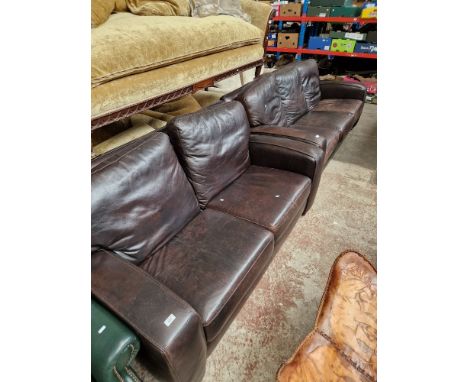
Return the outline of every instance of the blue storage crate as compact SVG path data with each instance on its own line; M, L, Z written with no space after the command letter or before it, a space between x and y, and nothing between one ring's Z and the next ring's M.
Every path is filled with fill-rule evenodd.
M355 47L354 52L361 53L371 53L376 54L377 52L377 44L369 43L362 43L358 42Z
M314 36L309 38L308 47L308 49L323 50L330 50L330 48L332 40L331 38L315 37Z

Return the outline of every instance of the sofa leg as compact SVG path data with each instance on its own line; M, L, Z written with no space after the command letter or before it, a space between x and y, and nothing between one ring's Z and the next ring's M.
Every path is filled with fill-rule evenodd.
M255 71L255 77L258 77L260 75L261 71L263 65L258 65L260 66L256 66Z

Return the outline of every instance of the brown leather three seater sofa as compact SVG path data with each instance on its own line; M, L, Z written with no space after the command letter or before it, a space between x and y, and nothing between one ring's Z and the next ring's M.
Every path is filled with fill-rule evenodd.
M266 142L272 144L280 139L286 139L306 142L317 145L323 149L325 153L324 163L326 164L341 142L358 121L363 109L367 89L362 84L339 81L320 81L317 63L313 60L304 60L290 64L279 70L261 76L242 87L223 96L221 100L228 101L237 100L242 103L247 113L252 130L252 142Z
M260 78L239 97L243 102L221 102L198 112L174 118L163 132L151 133L95 159L92 164L92 295L137 332L142 344L141 358L157 377L169 381L200 381L204 374L206 358L214 348L252 291L298 219L312 205L326 156L323 148L329 149L329 141L313 139L317 134L310 126L335 131L335 125L306 123L297 123L321 111L318 81L300 81L296 75L294 95L287 96L279 106L268 100L261 106L254 96L272 99L271 94L283 94L282 85L287 82L278 80L280 91ZM284 106L293 98L296 105L307 105L304 114L294 113ZM272 132L258 134L257 129L269 129L264 125L275 126ZM309 101L298 102L299 94L310 94ZM296 130L304 133L306 138L289 133ZM267 113L282 114L270 118ZM266 75L268 81L275 77Z

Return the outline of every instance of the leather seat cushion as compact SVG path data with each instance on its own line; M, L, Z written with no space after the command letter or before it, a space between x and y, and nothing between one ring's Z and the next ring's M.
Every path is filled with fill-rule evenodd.
M314 107L313 111L328 111L350 113L353 115L353 125L358 121L362 112L365 103L360 100L356 99L323 99Z
M207 207L219 210L244 219L266 228L274 234L276 247L280 243L298 217L303 213L311 187L311 182L309 178L295 173L266 167L250 166L248 170L228 187L213 198Z
M267 125L263 125L256 128L253 128L250 130L252 135L260 135L276 137L281 137L306 143L320 148L324 151L326 150L327 144L326 138L309 130L302 129L298 129L287 127L273 126Z
M307 113L300 118L292 127L295 127L295 125L307 125L311 127L322 126L331 128L339 131L341 140L352 128L353 124L354 118L352 114L348 113L333 111L316 111L315 109L312 111Z
M92 30L92 59L91 78L93 87L106 82L119 78L199 57L248 45L263 43L264 31L249 23L239 18L226 15L220 15L204 17L166 16L140 16L127 12L122 12L111 15L105 23Z
M325 126L298 125L293 125L294 129L307 131L315 136L317 135L321 138L325 138L325 148L324 163L326 163L329 159L335 150L339 143L340 139L340 132L336 129Z
M273 235L267 230L246 221L215 210L207 209L201 213L180 232L164 247L141 265L144 270L171 289L194 308L200 314L208 342L213 341L234 317L233 315L247 298L266 269L273 256Z

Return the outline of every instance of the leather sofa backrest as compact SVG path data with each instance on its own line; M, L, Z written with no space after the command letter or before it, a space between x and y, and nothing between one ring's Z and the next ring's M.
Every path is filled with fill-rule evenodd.
M166 134L156 132L147 135L144 139L139 139L137 145L133 142L118 150L109 152L104 158L99 158L99 163L92 167L92 249L104 248L128 260L138 263L159 249L200 212L199 206L192 188L181 166Z
M286 121L284 114L282 111L281 99L277 94L274 76L263 75L255 81L255 86L251 86L245 89L245 91L238 95L237 100L242 103L246 111L251 126L254 127L261 125L284 125Z
M212 198L242 174L250 166L249 149L249 124L244 109L239 102L218 103L197 112L177 117L167 124L164 130L169 136L189 179L195 190L200 205L204 208Z
M320 84L320 80L318 68L317 64L315 60L306 60L304 61L299 61L293 64L299 75L305 100L307 105L308 111L311 111L319 102L321 98Z
M302 87L302 81L295 67L287 66L274 72L275 84L275 88L277 95L280 98L286 126L291 125L308 111L307 105Z
M273 125L288 126L292 124L317 105L321 98L319 83L320 82L317 64L314 60L306 60L292 63L274 72L263 75L254 82L254 86L247 86L237 93L237 98L245 107L251 126L254 127L262 125Z

